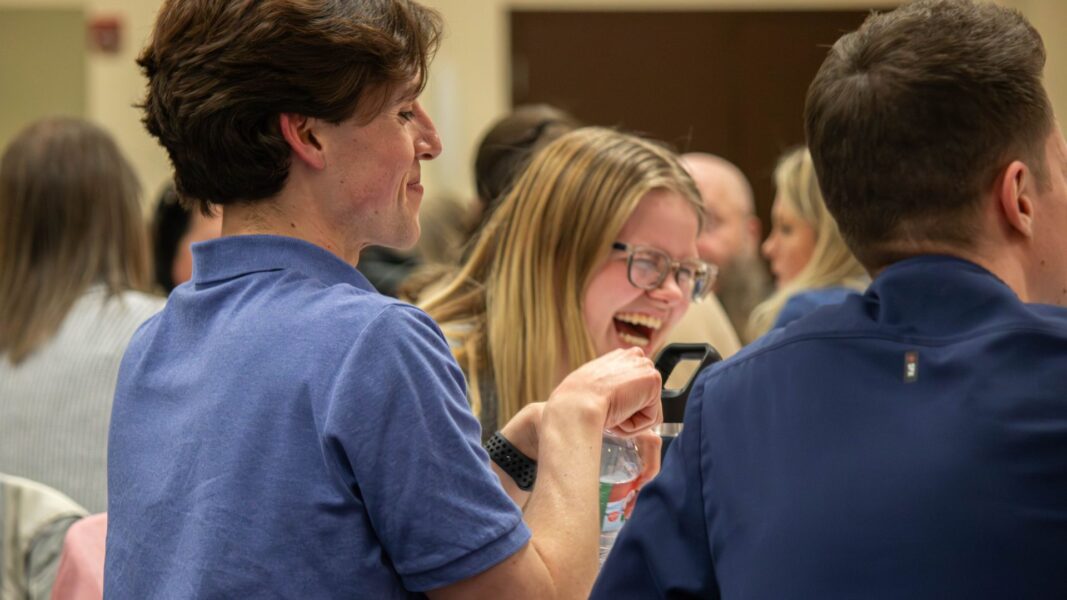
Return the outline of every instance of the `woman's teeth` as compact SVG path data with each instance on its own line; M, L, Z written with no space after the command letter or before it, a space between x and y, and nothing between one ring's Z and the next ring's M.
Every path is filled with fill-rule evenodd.
M662 325L662 320L650 315L635 313L620 313L615 316L616 320L648 328L652 330L658 330Z
M628 344L635 346L643 347L647 345L651 340L626 333L619 332L619 336L622 341Z
M662 325L662 320L650 315L635 313L620 313L613 318L618 322L626 326L621 328L616 325L619 338L625 343L636 346L643 347L648 345L652 336Z

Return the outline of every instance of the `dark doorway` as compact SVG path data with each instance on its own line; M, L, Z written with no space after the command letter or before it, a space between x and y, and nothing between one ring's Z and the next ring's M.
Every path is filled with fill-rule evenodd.
M869 12L863 11L745 12L569 12L513 11L510 16L512 52L512 104L546 102L565 108L587 123L624 127L669 142L680 152L703 151L720 155L738 164L751 179L765 235L774 192L771 176L778 156L785 150L803 142L803 105L807 87L834 41L843 33L857 28Z

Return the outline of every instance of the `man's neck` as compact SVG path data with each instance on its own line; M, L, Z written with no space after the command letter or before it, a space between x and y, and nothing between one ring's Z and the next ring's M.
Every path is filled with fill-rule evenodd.
M901 247L894 248L888 253L895 257L871 273L875 277L886 267L901 260L923 256L936 255L950 256L971 262L987 270L1015 292L1023 302L1034 302L1023 263L1012 250L1005 246L1001 246L998 252L993 252L984 247L964 248L954 245L930 242L918 244L909 244L907 248Z
M273 235L297 238L324 248L354 267L358 264L360 252L369 244L345 237L339 227L319 211L318 205L313 201L301 201L284 192L278 196L258 201L226 205L223 216L222 236L251 235Z

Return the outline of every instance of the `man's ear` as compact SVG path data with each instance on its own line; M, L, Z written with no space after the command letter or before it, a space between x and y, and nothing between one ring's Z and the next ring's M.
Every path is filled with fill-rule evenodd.
M746 219L745 227L747 228L751 239L755 241L754 246L758 249L760 242L762 239L762 223L758 216L752 215Z
M314 126L321 122L305 116L292 113L281 113L279 117L279 125L282 135L289 145L295 158L299 159L313 169L320 170L325 167L326 162L322 146L315 133Z
M995 190L1000 210L1006 221L1010 226L1026 237L1032 237L1033 231L1034 206L1033 202L1036 191L1036 182L1033 172L1022 162L1017 160L1012 162L1004 169Z

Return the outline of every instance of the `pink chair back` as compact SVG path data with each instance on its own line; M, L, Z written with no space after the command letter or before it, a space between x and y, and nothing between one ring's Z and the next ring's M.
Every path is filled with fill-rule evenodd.
M70 527L67 531L55 582L52 591L52 600L101 600L103 596L105 545L107 526L107 516L105 512L83 518Z

